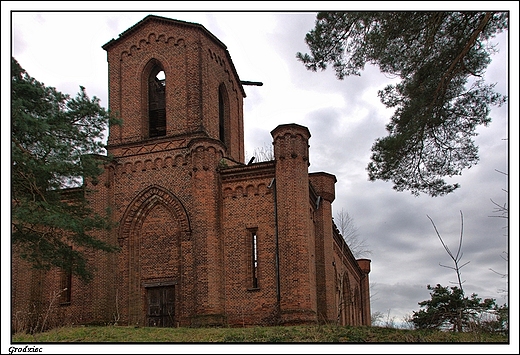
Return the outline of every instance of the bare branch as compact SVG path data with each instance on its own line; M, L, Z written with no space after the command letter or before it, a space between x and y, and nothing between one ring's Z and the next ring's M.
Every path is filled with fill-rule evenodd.
M427 215L428 218L431 222L438 237L440 241L447 253L454 262L454 267L443 265L439 263L440 266L448 268L453 270L457 273L458 284L462 292L463 292L462 284L465 282L461 280L461 274L460 270L469 263L469 261L460 266L459 263L463 255L462 251L463 231L463 216L462 211L460 211L461 219L461 229L459 239L459 243L457 253L455 257L449 248L442 238L432 218Z
M355 226L353 218L344 209L340 209L342 210L335 215L334 221L340 233L352 252L355 257L358 258L367 256L371 254L371 250L369 250L366 240L360 238L357 227Z
M462 211L460 211L461 219L461 227L460 232L459 245L456 258L458 260L460 260L461 257L462 258L461 250L462 246L463 234L463 226L464 228L463 220L463 216ZM460 255L460 259L459 256Z

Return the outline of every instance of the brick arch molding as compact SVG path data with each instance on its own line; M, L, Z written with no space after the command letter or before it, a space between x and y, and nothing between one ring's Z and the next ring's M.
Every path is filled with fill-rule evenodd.
M154 184L145 189L130 203L121 220L119 235L118 239L120 246L128 239L131 233L137 226L143 222L148 212L158 203L162 203L179 221L181 230L185 236L191 235L191 227L188 215L184 206L178 198L173 193L162 187Z

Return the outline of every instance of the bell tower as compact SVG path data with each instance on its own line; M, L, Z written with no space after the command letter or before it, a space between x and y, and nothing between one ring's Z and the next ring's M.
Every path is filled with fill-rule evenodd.
M243 101L245 93L225 45L201 25L150 15L145 18L103 46L107 53L109 80L109 107L121 120L123 124L110 127L107 149L109 154L114 157L106 200L120 226L116 233L121 252L117 255L119 302L125 309L122 316L130 324L223 324L225 311L224 272L222 253L220 191L220 177L218 168L223 160L244 163Z
M109 108L122 119L122 125L111 127L108 140L108 150L117 157L118 149L125 146L152 145L169 140L182 141L185 146L194 138L209 138L221 141L225 148L225 155L238 162L244 162L243 109L243 100L245 93L226 46L206 29L202 25L151 15L145 18L104 45L103 49L107 51L107 59L109 67Z

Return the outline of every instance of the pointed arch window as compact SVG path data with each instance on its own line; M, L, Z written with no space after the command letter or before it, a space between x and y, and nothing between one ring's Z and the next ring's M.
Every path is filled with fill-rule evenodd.
M227 146L229 142L229 132L228 134L229 128L229 101L226 89L224 84L220 84L218 92L219 116L219 139Z
M150 73L148 80L148 100L149 130L149 137L158 137L166 135L166 109L165 104L166 80L164 70L157 64Z

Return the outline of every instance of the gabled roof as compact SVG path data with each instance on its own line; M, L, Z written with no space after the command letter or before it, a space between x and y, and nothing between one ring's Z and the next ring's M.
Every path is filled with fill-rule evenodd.
M246 97L246 95L239 76L234 65L230 55L225 44L222 42L202 25L195 23L172 19L155 15L149 15L128 29L121 33L117 39L112 39L101 47L107 51L114 45L118 42L122 40L138 30L147 23L153 21L160 22L173 25L191 27L195 29L201 30L204 34L218 45L224 49L225 53L234 75L237 79L240 89L244 97Z
M163 23L172 24L189 27L197 28L203 31L207 36L213 40L223 48L226 49L228 48L215 36L210 32L203 26L199 24L195 23L172 19L155 15L148 15L142 20L137 23L120 34L117 39L113 39L108 42L101 47L106 50L107 50L113 45L126 37L132 33L136 31L145 24L152 21L163 22Z

